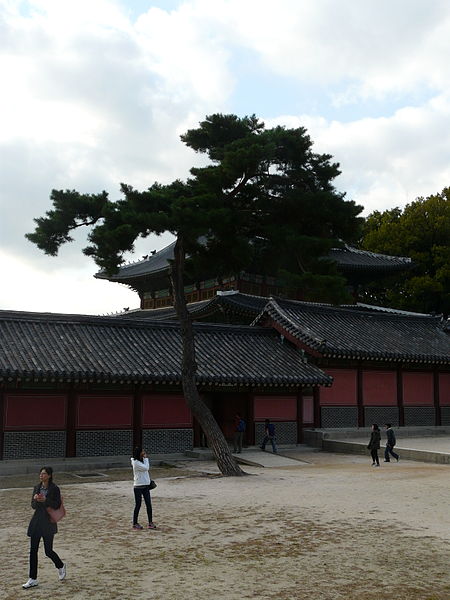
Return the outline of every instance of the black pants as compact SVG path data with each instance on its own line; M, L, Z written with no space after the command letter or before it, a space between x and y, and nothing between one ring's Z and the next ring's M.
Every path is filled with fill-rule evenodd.
M389 454L391 454L397 461L399 457L399 455L398 454L394 452L393 448L394 447L386 443L385 454L385 461L388 462L390 461Z
M373 449L371 450L371 454L373 462L379 465L378 449Z
M56 568L63 568L63 563L57 553L53 549L53 541L54 535L52 534L48 536L42 536L40 534L31 536L30 545L30 564L29 577L33 579L37 579L38 561L38 551L41 537L44 539L44 547L46 556L52 560Z
M238 452L241 453L242 449L244 432L236 431L234 435L233 443L234 445L234 452Z
M152 521L152 507L150 493L150 489L148 485L144 487L134 487L135 505L133 517L133 524L138 524L138 517L141 506L142 500L142 496L145 502L147 511L149 525Z

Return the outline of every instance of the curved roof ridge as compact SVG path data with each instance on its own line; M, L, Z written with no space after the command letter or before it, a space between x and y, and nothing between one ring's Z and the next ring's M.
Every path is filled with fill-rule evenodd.
M130 266L134 266L139 264L151 262L153 258L154 259L159 258L161 254L169 254L168 250L175 246L176 240L166 246L154 252L147 256L135 261L131 261L123 265L119 268L122 268Z
M421 320L421 319L441 321L443 316L424 313L418 313L387 308L367 304L359 303L352 305L346 304L338 305L322 303L315 303L303 301L281 299L281 304L288 304L293 307L297 306L306 309L324 309L338 313L351 313L355 315L368 315L368 311L372 311L373 315L378 317L387 319L392 317L399 318L416 319Z
M285 313L283 309L276 300L272 299L267 304L261 313L251 324L256 326L262 316L266 312L271 316L273 316L274 311L282 322L284 324L288 325L287 329L293 336L302 341L312 344L315 349L317 349L326 344L326 340L318 337L307 331L300 331L297 323Z
M288 298L278 297L275 296L274 299L282 303L288 304L290 303L304 306L309 307L320 307L331 308L336 307L343 306L345 305L337 305L330 303L321 302L317 302L302 300L297 300ZM349 304L345 306L350 306Z
M383 312L402 315L407 316L434 317L439 316L427 313L421 313L392 308L388 307L384 307L376 305L372 305L358 302L356 306L364 308L378 312Z
M371 256L375 258L380 257L392 260L394 260L410 264L412 261L410 257L398 256L381 253L374 252L369 250L359 249L344 242L344 248L336 247L331 250L345 250L351 252L355 254Z
M57 323L88 324L99 325L122 326L141 326L146 323L150 323L155 326L176 326L178 323L164 322L160 320L138 319L127 319L117 315L94 315L62 313L35 312L27 311L16 311L0 310L0 321L11 321Z
M168 268L169 262L173 257L173 250L176 240L152 254L148 255L140 260L120 265L116 273L111 276L104 271L100 271L93 276L99 279L107 279L111 281L117 281L122 279L126 279L130 277L143 277L152 272L156 273L163 271Z
M147 318L143 319L121 319L116 316L86 315L78 314L52 313L47 313L23 311L14 311L0 310L0 322L21 322L55 324L104 326L113 327L127 327L134 329L144 329L153 328L162 329L179 330L179 323L175 321L152 320ZM200 322L195 321L193 324L194 329L198 329L204 331L230 331L235 333L241 330L247 333L257 333L265 335L271 331L264 327L257 328L243 324L216 323Z
M290 303L284 307L271 300L252 324L259 324L265 314L271 317L279 326L296 339L327 357L336 357L357 359L404 360L420 363L450 364L450 348L448 323L440 317L429 315L414 315L368 311L362 308L358 310L353 309L308 307L303 304Z

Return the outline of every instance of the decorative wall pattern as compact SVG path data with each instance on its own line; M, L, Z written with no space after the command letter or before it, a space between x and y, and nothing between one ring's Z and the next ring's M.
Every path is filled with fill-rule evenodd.
M274 422L275 428L276 444L286 445L295 444L297 443L297 422ZM264 422L257 422L255 425L255 445L261 445L264 435L265 426ZM270 442L268 446L270 449Z
M440 408L441 414L441 425L444 426L450 426L450 406L444 406Z
M331 407L333 406L323 406L321 409L321 428L357 427L358 421L358 416L357 407L347 406Z
M193 430L185 428L183 429L151 429L143 430L143 446L149 454L178 453L184 452L193 448Z
M57 458L64 457L66 452L66 431L12 431L4 433L4 459L25 459L48 458Z
M404 407L404 416L405 426L426 425L435 426L435 411L434 407Z
M377 423L382 429L385 423L390 423L394 426L398 426L399 422L399 412L397 407L380 406L378 407L365 407L364 412L365 426L370 427L373 423Z
M76 431L76 456L112 456L127 455L132 456L133 446L133 432L130 430L92 430L88 431Z

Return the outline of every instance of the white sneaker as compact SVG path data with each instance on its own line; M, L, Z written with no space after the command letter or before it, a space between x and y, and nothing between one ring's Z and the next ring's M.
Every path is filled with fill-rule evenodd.
M38 586L38 580L36 579L29 578L27 582L21 586L25 589L27 589L33 587Z
M63 567L59 568L58 570L59 580L64 580L66 576L66 564L63 564Z

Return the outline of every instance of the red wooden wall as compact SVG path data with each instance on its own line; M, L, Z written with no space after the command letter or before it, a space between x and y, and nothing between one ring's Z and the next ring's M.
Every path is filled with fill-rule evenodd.
M303 396L303 410L302 421L304 425L309 424L314 424L314 396Z
M142 426L145 428L188 428L192 427L192 417L183 395L155 394L147 394L143 396L142 411Z
M5 396L5 417L4 426L5 430L28 430L65 429L66 425L66 395L60 394L31 393L25 394L7 393Z
M329 405L357 405L357 374L356 370L338 369L326 369L326 373L334 378L333 383L331 387L327 388L321 388L320 393L320 404L324 406Z
M397 403L397 376L395 371L363 371L363 404L367 406L395 406Z
M439 373L439 399L440 405L450 405L450 373Z
M403 402L405 406L410 405L433 405L434 399L434 389L433 374L429 372L417 373L419 372L403 372Z
M132 413L133 397L129 395L86 395L78 395L77 404L77 410L76 425L78 429L101 428L117 428L126 429L132 427Z
M254 421L261 421L266 419L282 421L295 421L297 418L297 396L260 396L254 396Z

